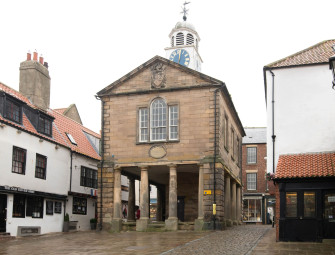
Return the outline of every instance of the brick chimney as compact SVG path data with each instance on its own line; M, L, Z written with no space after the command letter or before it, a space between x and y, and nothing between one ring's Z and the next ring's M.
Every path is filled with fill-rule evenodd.
M20 63L20 74L19 91L24 95L35 105L43 110L47 110L50 106L50 78L48 69L44 62L44 60L41 55L38 61L38 54L35 50L33 53L33 60L31 60L31 54L29 51L27 54L27 60Z

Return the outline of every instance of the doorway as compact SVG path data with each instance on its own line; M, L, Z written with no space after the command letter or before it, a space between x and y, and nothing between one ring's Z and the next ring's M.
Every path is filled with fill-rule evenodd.
M335 191L327 192L327 190L324 194L324 210L323 214L324 216L323 220L324 228L324 238L330 239L334 239L335 237Z
M183 222L184 220L184 216L185 200L184 202L185 196L178 196L177 199L177 216L179 220Z
M0 232L6 232L6 228L7 206L7 195L0 194Z

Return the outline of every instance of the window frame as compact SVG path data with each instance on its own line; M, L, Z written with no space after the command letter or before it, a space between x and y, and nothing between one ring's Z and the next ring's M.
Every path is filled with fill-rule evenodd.
M21 124L22 124L22 105L18 102L15 101L17 100L13 100L10 98L6 97L5 102L5 107L4 112L5 118L16 123ZM15 109L15 112L18 114L14 114L14 108L15 107L17 108L17 112ZM18 117L16 119L14 116L14 115ZM11 106L13 107L10 107Z
M16 146L13 146L12 159L12 173L20 174L25 175L26 166L27 154L27 150ZM18 153L19 151L23 153L23 161L15 160L14 154L16 150ZM14 168L20 169L20 165L21 167L21 171L15 171ZM13 166L16 165L17 162L17 166Z
M46 215L53 215L54 211L54 202L50 200L46 200Z
M160 98L156 98L152 102L151 101L149 113L150 112L149 124L150 122L150 141L156 142L165 141L167 140L168 118L168 108L166 103L164 99ZM162 138L158 136L162 135Z
M26 206L26 196L21 194L14 194L13 205L12 217L15 218L25 218ZM23 201L23 205L22 203Z
M257 190L257 173L246 173L246 174L247 190L249 191L253 191ZM250 176L255 176L255 180L249 180L251 179L247 177L252 177ZM255 187L254 189L252 185L252 188L251 185L252 183Z
M29 216L33 218L43 218L44 200L44 198L39 196L27 196L26 217L27 216Z
M86 198L76 197L74 195L73 199L72 212L74 214L84 215L87 215L87 200ZM84 208L85 208L85 210L81 210Z
M246 164L248 165L253 164L257 164L257 147L255 146L251 146L253 147L247 147L247 155L246 160L247 160ZM255 155L251 155L249 151L249 149L255 149ZM249 160L253 158L250 157L254 157L256 159L253 161Z
M38 122L38 132L48 136L51 137L52 135L52 120L49 119L42 115L39 115Z
M61 214L62 212L62 202L56 201L54 203L54 213L57 214Z
M85 166L81 166L80 181L80 186L92 188L97 189L98 187L98 185L97 170L89 168Z
M35 178L44 179L44 180L46 179L47 163L47 157L43 155L36 153L36 157L35 170ZM44 163L44 166L39 165L37 164L41 162ZM39 159L46 160L43 162L39 160Z
M137 107L137 141L139 144L144 143L149 143L172 142L178 142L180 138L180 108L178 103L167 103L166 100L160 97L157 97L152 100L149 106L141 106ZM164 110L161 110L165 116L160 119L157 115L159 108L155 113L157 118L153 119L153 113L155 109L153 105L157 100L161 100L164 104ZM153 136L153 129L163 128L165 132L157 133L157 135L164 134L162 139ZM153 121L158 122L163 122L161 126L157 125L153 126ZM174 113L176 118L173 120L173 124L171 121ZM173 135L172 130L174 130L175 135Z

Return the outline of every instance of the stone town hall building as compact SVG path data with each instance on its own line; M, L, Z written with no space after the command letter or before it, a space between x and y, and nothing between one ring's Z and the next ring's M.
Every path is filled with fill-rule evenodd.
M169 230L178 230L178 222L194 222L196 230L220 228L241 222L241 141L245 133L225 83L199 72L202 62L198 49L200 38L191 23L184 21L176 24L169 36L171 40L171 47L166 48L167 58L156 56L146 62L97 93L102 102L102 123L103 157L99 175L98 217L102 227L118 231L122 229L121 194L121 174L129 177L128 221L135 221L134 179L140 180L140 218L136 222L136 230L145 231L151 223L150 213L149 183L157 186L157 202L156 221L165 221L165 228Z

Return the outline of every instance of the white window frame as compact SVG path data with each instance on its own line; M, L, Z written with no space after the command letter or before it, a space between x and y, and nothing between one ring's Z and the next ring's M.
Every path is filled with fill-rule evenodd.
M247 164L257 164L257 147L247 147ZM252 152L250 151L250 149L254 149L256 151Z
M166 101L161 98L157 98L152 101L150 108L150 141L166 141L167 137L167 123L168 119L167 106Z
M149 138L149 112L148 108L139 108L139 141L142 142L147 142Z
M179 109L178 105L169 105L169 140L178 140L179 138Z
M257 190L257 173L248 173L246 174L247 184L247 190Z

